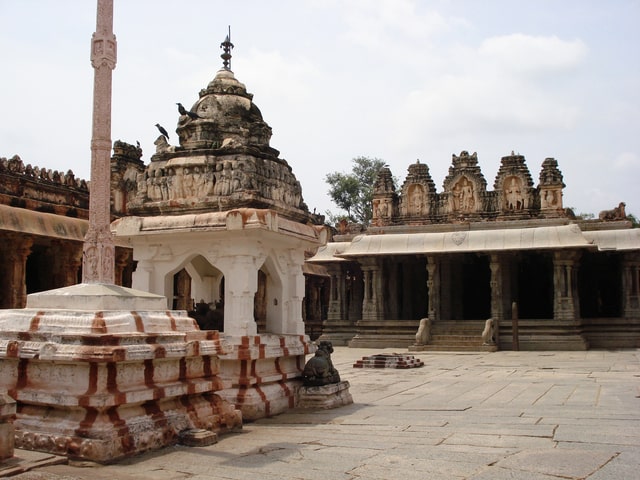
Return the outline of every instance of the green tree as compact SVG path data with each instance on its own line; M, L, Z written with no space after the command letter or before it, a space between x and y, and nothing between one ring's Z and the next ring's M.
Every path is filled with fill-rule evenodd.
M378 172L386 164L382 159L360 156L352 159L352 168L351 173L333 172L326 175L325 180L329 185L329 194L333 202L347 214L334 214L330 211L325 212L331 222L336 222L344 218L350 221L368 225L372 217L372 211L373 189Z

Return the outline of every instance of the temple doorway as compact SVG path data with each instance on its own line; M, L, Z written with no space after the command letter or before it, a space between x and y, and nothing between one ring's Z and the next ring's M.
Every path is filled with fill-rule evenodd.
M584 252L578 274L578 283L581 317L586 318L609 318L622 316L622 274L620 256L615 254L609 254Z
M518 305L518 313L520 318L527 319L549 319L553 318L553 262L551 256L541 253L534 252L523 254L519 259L517 275L517 286L514 297Z

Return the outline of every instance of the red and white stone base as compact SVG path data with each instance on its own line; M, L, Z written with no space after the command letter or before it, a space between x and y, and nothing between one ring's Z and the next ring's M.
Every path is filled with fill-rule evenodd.
M305 335L287 335L263 334L254 336L226 337L231 346L231 351L220 356L220 376L227 388L216 393L240 410L244 420L254 420L279 414L297 406L297 393L302 384L301 376L305 363L305 355L315 352L316 348Z
M15 426L15 447L37 450L105 463L130 455L176 443L181 432L202 429L217 433L242 427L241 412L216 392L224 388L220 378L220 356L224 356L230 349L216 331L200 331L194 321L182 311L99 311L26 308L22 310L0 310L0 390L6 390L17 403Z

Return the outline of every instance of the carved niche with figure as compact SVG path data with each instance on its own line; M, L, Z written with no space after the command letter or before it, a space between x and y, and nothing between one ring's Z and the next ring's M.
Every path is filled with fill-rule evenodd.
M467 177L463 176L455 183L451 193L452 193L452 210L455 212L470 212L474 211L476 204L474 196L474 185Z
M523 193L522 179L516 176L510 176L505 181L505 185L503 193L504 197L503 200L505 209L510 210L519 211L527 208L527 200Z
M510 155L502 157L500 167L497 173L494 185L498 203L496 206L503 215L511 216L520 214L524 215L528 215L535 202L535 191L533 187L533 181L526 163L525 157L512 151Z
M479 167L476 153L470 154L466 151L462 151L459 156L452 154L452 165L449 169L449 173L444 181L445 199L443 206L447 209L444 213L452 214L456 217L482 212L483 206L483 201L486 194L486 181L483 176Z
M434 209L432 203L436 197L435 185L430 175L428 166L418 160L408 168L408 173L404 183L403 182L400 204L400 214L404 216L413 217L427 217Z

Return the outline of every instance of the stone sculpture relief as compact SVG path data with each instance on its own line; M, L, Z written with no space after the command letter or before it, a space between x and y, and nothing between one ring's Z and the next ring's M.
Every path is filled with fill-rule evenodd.
M507 178L505 182L504 199L506 208L510 210L523 210L526 206L525 198L523 194L522 180L515 176Z
M408 167L408 172L399 195L392 188L392 174L388 166L381 169L375 182L372 202L373 212L372 225L376 227L433 224L448 222L469 222L501 219L532 218L555 218L568 216L562 207L562 197L564 185L557 161L547 157L542 164L539 187L535 188L524 156L513 152L502 158L499 170L495 178L493 191L487 191L487 183L478 165L477 154L463 151L458 155L452 154L452 164L443 183L443 191L438 193L429 173L428 166L418 161Z
M471 212L475 210L476 203L474 196L474 184L466 177L464 176L455 183L452 192L453 212Z
M409 213L416 215L422 215L425 209L425 199L424 190L421 185L416 184L409 187L409 195L410 199L409 208Z
M541 208L545 209L550 208L557 208L561 206L561 202L559 200L561 193L559 190L545 189L541 191L540 198Z

